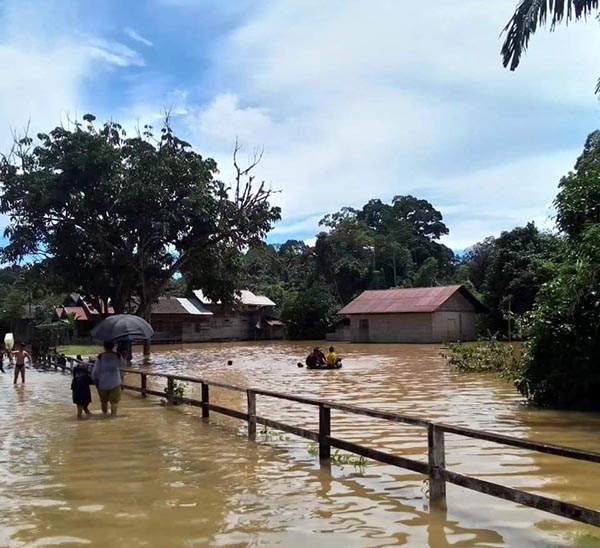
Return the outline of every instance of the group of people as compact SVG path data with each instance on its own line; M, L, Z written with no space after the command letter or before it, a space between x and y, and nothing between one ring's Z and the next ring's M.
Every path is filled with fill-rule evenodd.
M20 378L22 383L25 383L25 364L27 360L30 365L39 366L48 366L54 359L61 366L66 366L67 359L64 354L59 354L54 351L54 357L49 354L44 357L34 351L34 345L32 344L31 352L27 351L25 342L17 345L15 350L11 350L4 345L0 345L0 372L5 374L4 364L6 356L9 365L14 363L14 384L17 384Z
M308 367L316 367L323 366L334 367L341 362L341 358L337 355L333 346L329 346L329 351L326 355L322 352L320 348L316 347L313 350L307 357L305 362Z
M98 355L95 361L88 364L84 363L80 356L76 357L71 386L73 404L77 405L77 418L81 420L92 415L89 406L92 401L91 386L96 386L101 405L102 413L106 415L110 411L111 416L116 416L119 402L121 398L121 385L122 381L120 369L125 366L127 357L115 350L115 343L107 340L104 344L104 351ZM25 380L25 367L27 360L31 366L35 362L31 353L27 352L25 343L19 343L14 351L4 347L0 349L0 372L5 373L3 365L4 355L8 356L10 362L14 362L14 384L18 384L19 376L23 384ZM66 365L67 358L61 353L56 359L59 365Z

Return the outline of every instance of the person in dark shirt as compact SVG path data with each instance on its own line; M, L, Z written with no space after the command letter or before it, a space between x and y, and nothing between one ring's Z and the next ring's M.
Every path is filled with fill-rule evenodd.
M314 367L324 365L326 362L325 356L321 350L317 347L315 347L312 352L306 359L306 365L309 367Z
M85 366L79 365L75 367L73 380L72 381L71 386L73 402L77 407L77 420L83 420L83 412L88 417L92 414L89 410L88 407L92 400L90 386L94 384Z

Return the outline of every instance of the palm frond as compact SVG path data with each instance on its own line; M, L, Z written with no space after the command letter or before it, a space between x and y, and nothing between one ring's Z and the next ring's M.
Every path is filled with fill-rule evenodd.
M520 0L512 17L502 32L507 34L501 51L504 66L514 70L518 67L521 57L527 48L531 37L536 31L539 26L545 26L548 20L551 19L551 31L558 24L564 21L567 23L572 20L586 19L592 12L598 10L600 4L600 0Z

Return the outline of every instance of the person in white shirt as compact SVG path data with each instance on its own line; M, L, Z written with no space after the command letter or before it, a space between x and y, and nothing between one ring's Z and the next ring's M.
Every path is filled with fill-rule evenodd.
M115 342L109 341L104 342L104 352L98 356L93 369L92 376L97 388L101 403L102 413L108 414L108 405L110 402L111 416L116 416L119 402L121 398L121 381L120 368L125 366L125 362L122 356L118 353L114 351Z

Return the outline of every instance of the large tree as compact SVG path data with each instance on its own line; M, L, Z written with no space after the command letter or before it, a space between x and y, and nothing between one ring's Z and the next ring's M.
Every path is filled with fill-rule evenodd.
M338 212L324 216L320 224L330 229L318 235L315 251L320 274L334 287L341 303L345 304L364 289L433 284L445 281L451 277L454 267L454 253L436 240L449 233L441 214L428 201L409 195L394 197L390 204L373 198L360 209L345 207Z
M520 0L512 17L504 29L506 36L501 52L504 66L514 70L519 66L522 56L526 50L531 38L539 26L544 26L549 20L551 31L557 25L563 22L567 23L573 20L586 19L600 7L600 0ZM596 91L600 92L600 81Z
M15 263L34 258L49 277L64 289L83 291L105 303L110 299L116 311L123 311L132 307L141 315L148 316L152 304L179 272L194 282L201 283L210 296L224 300L231 297L241 249L262 239L279 217L279 209L269 205L270 190L254 181L252 169L260 158L241 168L234 153L236 180L231 187L218 180L216 163L194 151L188 143L177 137L167 118L156 138L150 125L135 137L127 137L121 125L110 121L98 129L92 115L85 115L83 123L75 123L72 128L58 127L46 134L38 134L36 142L28 136L17 141L11 154L2 158L0 165L0 180L4 189L0 198L0 213L9 215L10 223L4 234L10 241L3 251L4 260Z
M483 283L481 287L485 303L490 309L489 326L493 332L508 330L505 318L508 309L520 316L532 309L537 294L543 283L547 281L550 275L546 263L555 259L561 246L560 239L549 233L539 231L533 222L523 227L517 227L509 231L504 231L495 241Z

